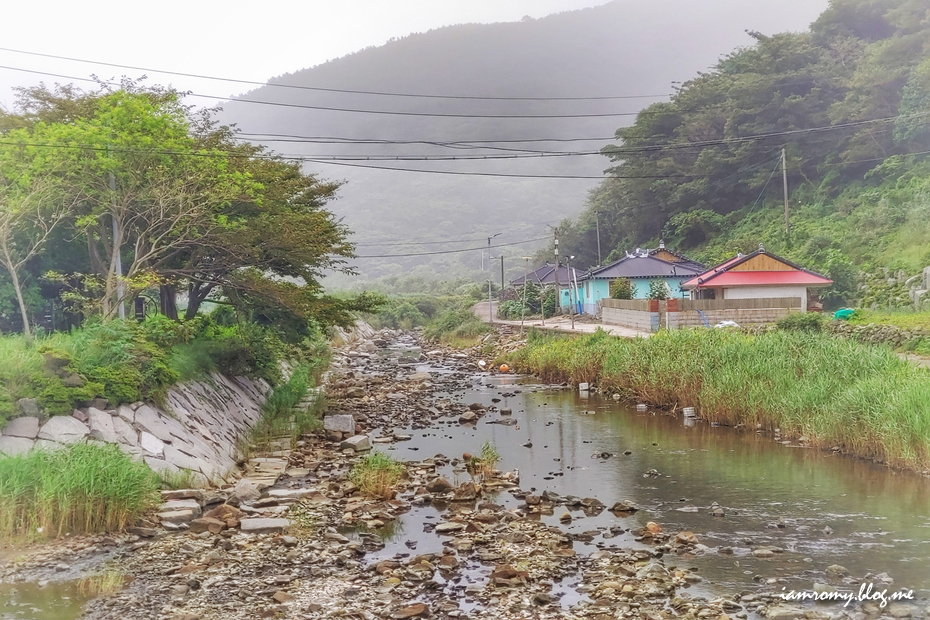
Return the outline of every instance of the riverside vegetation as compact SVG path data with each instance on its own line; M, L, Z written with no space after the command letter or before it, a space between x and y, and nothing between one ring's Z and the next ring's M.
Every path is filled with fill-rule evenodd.
M783 435L802 439L813 448L835 448L851 455L920 471L930 469L930 373L898 358L890 348L868 345L814 331L782 330L753 335L729 330L683 330L659 333L647 339L617 339L603 332L575 338L532 332L526 347L506 357L518 371L534 373L547 381L587 382L630 401L676 410L688 406L696 407L702 418L719 424L776 430Z

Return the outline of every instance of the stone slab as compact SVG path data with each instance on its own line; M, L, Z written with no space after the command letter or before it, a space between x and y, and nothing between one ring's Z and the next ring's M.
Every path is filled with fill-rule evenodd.
M370 450L372 446L368 436L366 435L357 435L344 440L340 445L340 449L347 449L351 448L357 452Z
M165 444L159 439L147 431L142 431L139 436L139 445L146 456L159 457L164 457Z
M189 510L197 517L201 516L202 512L200 504L196 499L174 499L166 501L162 506L160 511L164 512L170 512L184 510Z
M135 413L134 409L129 406L125 405L120 405L117 410L117 416L126 421L127 423L132 424L135 422Z
M26 453L35 447L35 440L22 437L5 436L0 436L0 453L9 456L15 456Z
M38 417L26 416L10 420L4 429L2 435L7 436L34 439L38 438L39 428L39 421Z
M69 416L57 416L52 418L42 426L38 435L39 439L50 441L63 444L70 444L78 442L85 438L90 434L90 430L86 425L74 418Z
M240 520L240 527L242 532L255 534L266 533L278 533L285 532L290 525L289 520L284 518L249 518Z
M87 415L88 419L87 424L90 429L90 437L102 441L109 443L119 443L119 438L115 432L111 415L101 410L92 407L87 410Z
M122 417L117 415L112 417L112 423L115 434L119 443L135 446L139 445L139 439L138 434L132 426Z
M329 431L353 434L355 433L356 423L354 418L352 415L344 414L339 415L332 415L324 417L323 422L324 430Z
M139 428L148 432L156 437L166 443L170 443L174 440L171 434L171 428L165 421L164 417L159 414L155 409L147 405L141 405L135 412L135 425Z
M178 524L187 523L193 520L196 516L194 512L190 510L179 510L175 511L166 511L157 513L158 519L164 523L169 523Z

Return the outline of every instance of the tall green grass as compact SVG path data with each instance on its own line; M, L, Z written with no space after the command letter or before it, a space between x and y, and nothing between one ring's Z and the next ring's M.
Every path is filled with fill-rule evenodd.
M695 406L706 420L729 425L761 425L795 437L806 436L813 447L838 447L850 454L916 470L930 469L930 372L898 358L892 350L816 333L778 331L755 336L724 330L683 330L659 333L648 339L616 339L602 332L574 339L533 333L526 347L510 356L515 368L536 374L548 381L589 382L632 401L672 408Z
M305 363L294 368L288 381L276 386L268 397L262 408L263 416L246 438L239 442L239 453L247 459L252 453L271 451L276 443L286 443L289 448L293 446L302 434L318 429L321 425L321 414L326 405L323 395L315 395L307 408L300 405L310 394L312 379L312 368Z
M491 327L476 316L468 306L462 306L455 309L444 312L428 323L424 330L424 336L429 340L441 342L453 346L463 348L476 345L479 337L492 331Z
M405 472L403 464L397 461L390 456L379 452L375 452L365 456L354 465L349 476L352 483L356 485L364 495L385 499L392 499L395 493L394 487L401 479Z
M34 537L39 535L50 536L121 530L157 504L159 479L145 464L135 462L113 445L79 443L60 450L39 450L13 457L0 457L0 538Z

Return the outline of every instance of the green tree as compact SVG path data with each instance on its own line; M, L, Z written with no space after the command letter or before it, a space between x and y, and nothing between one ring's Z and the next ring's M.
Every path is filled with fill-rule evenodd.
M670 291L669 287L665 281L660 279L650 280L649 287L648 299L653 300L666 300L670 298Z
M609 285L611 299L628 300L634 299L635 289L632 281L626 278L618 278L611 281Z

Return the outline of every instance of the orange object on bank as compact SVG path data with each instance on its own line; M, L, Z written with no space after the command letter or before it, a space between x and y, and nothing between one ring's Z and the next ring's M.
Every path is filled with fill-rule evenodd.
M500 367L500 372L505 373L509 372L510 369L508 365L506 364L502 364Z

